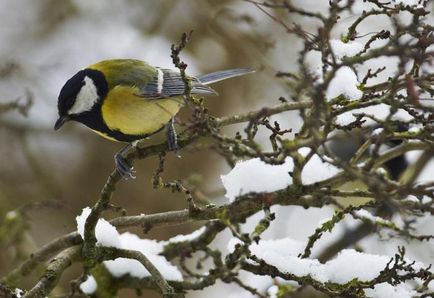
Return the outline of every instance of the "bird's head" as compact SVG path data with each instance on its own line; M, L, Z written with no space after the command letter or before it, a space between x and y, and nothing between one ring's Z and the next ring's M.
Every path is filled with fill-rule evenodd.
M65 83L60 92L58 99L58 111L59 117L55 124L54 129L57 130L66 122L70 120L80 121L80 117L90 112L97 107L101 100L104 99L108 92L108 85L105 77L103 73L97 70L89 69L84 69L77 73Z

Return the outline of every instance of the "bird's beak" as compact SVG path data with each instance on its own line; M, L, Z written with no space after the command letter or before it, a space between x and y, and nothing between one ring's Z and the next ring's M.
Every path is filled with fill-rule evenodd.
M67 116L60 116L57 120L54 126L54 130L57 130L62 127L64 123L70 120L71 119Z

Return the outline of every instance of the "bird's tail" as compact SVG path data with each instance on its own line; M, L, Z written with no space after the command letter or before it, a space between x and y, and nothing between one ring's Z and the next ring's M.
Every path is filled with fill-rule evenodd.
M207 95L219 95L215 90L208 86L210 84L221 81L227 79L255 72L255 70L246 68L238 68L234 69L219 71L204 75L194 78L192 85L192 94Z
M255 70L248 68L236 68L238 69L234 69L219 71L215 72L204 75L198 76L197 78L202 84L206 85L221 81L227 79L244 75L249 74L255 72Z

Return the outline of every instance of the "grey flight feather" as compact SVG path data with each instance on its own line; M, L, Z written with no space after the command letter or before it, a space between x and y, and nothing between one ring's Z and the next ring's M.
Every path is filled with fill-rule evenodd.
M154 79L143 88L138 95L147 98L152 99L150 98L158 99L171 97L185 95L185 84L180 73L178 71L167 69L157 69ZM254 72L252 69L238 68L240 69L235 69L220 71L197 77L191 77L191 81L192 87L191 94L196 95L218 95L218 93L207 85L230 78L235 77Z
M244 75L249 74L255 72L255 70L247 68L236 68L238 69L234 69L219 71L197 77L197 78L201 83L206 85L211 84L227 79Z

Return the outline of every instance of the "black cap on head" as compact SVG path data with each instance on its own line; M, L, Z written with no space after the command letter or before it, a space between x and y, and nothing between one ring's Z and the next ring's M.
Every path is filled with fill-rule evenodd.
M58 97L58 108L59 116L66 115L68 111L73 105L77 96L85 82L84 81L85 74L83 69L77 73L65 83L65 84L62 88Z
M55 128L57 130L67 121L74 117L70 116L68 112L72 107L76 101L77 97L85 83L85 77L92 79L97 91L98 96L101 100L107 95L108 91L108 84L103 73L97 70L89 69L85 69L78 72L65 83L60 92L58 99L58 107L59 119L56 121Z

